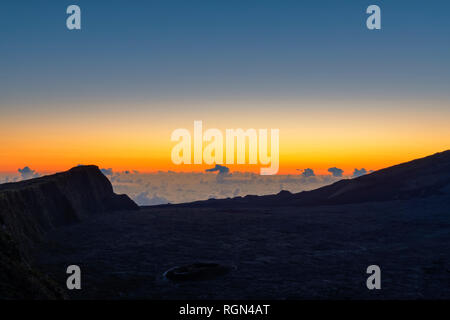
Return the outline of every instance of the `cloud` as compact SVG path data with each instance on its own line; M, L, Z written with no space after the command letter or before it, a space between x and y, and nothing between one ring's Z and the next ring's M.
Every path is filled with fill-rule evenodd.
M334 167L333 168L329 168L328 171L329 172L334 176L332 177L342 177L343 171L344 170Z
M107 168L109 169L102 168L101 171L104 175L109 176L107 175L111 176L113 175L113 171L112 168Z
M209 197L222 198L236 196L244 196L250 194L258 195L273 194L279 192L281 188L294 193L317 188L334 182L343 178L335 177L330 174L322 175L316 173L314 177L304 178L299 169L299 175L285 175L263 176L250 172L243 172L228 170L223 165L217 168L214 163L210 168L216 170L205 172L187 172L171 173L165 172L155 173L126 174L122 171L118 172L114 171L113 175L108 177L111 181L115 192L121 194L128 194L133 200L137 198L139 204L151 205L165 203L179 203L205 200ZM223 190L227 192L224 196Z
M153 197L149 197L149 192L147 191L148 192L143 192L134 197L134 201L139 205L145 205L145 206L149 205L153 205L166 204L170 202L167 199L163 197L159 197L155 194L154 193Z
M220 173L225 174L229 173L229 168L225 166L222 166L218 164L215 164L217 165L213 168L207 169L204 171L209 172L213 172L218 171L219 173L220 175Z
M0 184L4 183L8 183L9 182L9 178L7 175L4 179L0 179Z
M307 168L302 172L302 176L305 177L314 177L315 175L314 170L309 168Z
M359 170L356 168L355 168L353 173L353 177L357 177L367 174L367 172L365 168L363 168Z
M218 172L216 179L218 183L222 183L223 182L225 177L228 177L232 175L229 173L229 169L228 167L217 164L216 165L215 167L210 169L206 169L205 172Z
M30 179L35 178L40 176L36 171L31 169L27 166L25 166L25 167L21 169L19 167L18 171L21 175L22 180Z

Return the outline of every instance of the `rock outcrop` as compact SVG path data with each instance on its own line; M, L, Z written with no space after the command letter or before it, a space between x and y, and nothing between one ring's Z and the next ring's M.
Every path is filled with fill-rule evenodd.
M29 252L37 241L41 240L45 232L54 228L86 219L92 216L112 211L131 210L136 210L140 208L126 195L118 195L113 192L112 185L96 166L79 166L64 172L25 181L0 185L0 298L56 298L61 297L56 287L52 287L52 282L30 268L28 257ZM14 292L23 293L20 297L15 295Z
M12 236L16 240L23 244L37 240L48 230L60 226L80 221L94 215L112 211L125 210L137 210L138 206L126 195L118 195L113 192L112 185L96 166L79 166L64 172L29 180L14 183L0 184L0 223Z

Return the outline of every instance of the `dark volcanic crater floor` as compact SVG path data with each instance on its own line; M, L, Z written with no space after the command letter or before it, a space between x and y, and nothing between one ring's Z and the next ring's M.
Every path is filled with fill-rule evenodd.
M427 298L450 298L450 200L447 196L418 200L307 208L271 207L251 208L230 208L148 207L136 212L121 212L99 216L83 223L61 228L51 233L36 253L36 263L40 269L49 274L65 287L67 266L74 264L82 268L82 290L67 291L71 298L93 299L97 298L116 299L304 299L369 299L392 298L406 299ZM197 262L215 262L234 267L230 273L215 279L177 283L164 279L163 273L170 268ZM366 286L366 268L373 263L381 268L381 290L368 290Z

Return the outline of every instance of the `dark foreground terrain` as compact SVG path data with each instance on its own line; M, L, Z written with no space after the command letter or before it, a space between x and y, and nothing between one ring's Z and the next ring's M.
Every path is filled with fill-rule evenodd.
M63 173L13 184L0 185L0 298L25 299L31 298L48 299L70 298L79 299L299 299L450 299L450 150L427 157L381 170L355 179L343 180L322 188L296 194L284 191L276 195L239 197L232 199L212 200L185 204L138 208L127 196L114 194L111 184L96 166L77 167ZM66 270L69 265L81 266L81 290L66 290ZM368 265L378 265L381 269L381 290L368 290L366 285ZM213 270L197 271L215 262ZM171 281L163 275L169 270Z
M274 299L368 299L391 298L411 299L424 298L450 299L450 196L408 201L398 201L327 207L301 208L284 207L236 208L229 209L158 207L143 209L138 212L125 212L99 217L94 220L60 229L51 235L38 256L40 268L47 271L63 285L66 279L65 268L71 264L79 264L83 274L82 290L69 293L72 298L227 299L269 298ZM211 280L176 283L164 279L163 274L170 267L205 261L231 265L235 268L227 275ZM382 290L370 292L366 287L366 267L373 264L379 265L382 273Z

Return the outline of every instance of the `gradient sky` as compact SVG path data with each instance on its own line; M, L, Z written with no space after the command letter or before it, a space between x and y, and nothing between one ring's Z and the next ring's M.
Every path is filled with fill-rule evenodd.
M4 0L0 4L0 171L10 172L27 165L40 172L64 170L81 163L123 170L204 170L195 166L174 166L170 160L170 133L177 128L184 127L192 131L193 120L203 120L205 128L280 128L280 172L295 172L296 168L314 168L318 174L335 165L349 172L356 168L376 169L448 149L450 142L450 1L297 1L113 1L20 1ZM367 31L365 10L369 4L378 4L382 10L382 31ZM66 7L71 4L80 5L82 13L82 31L69 31L66 27Z

